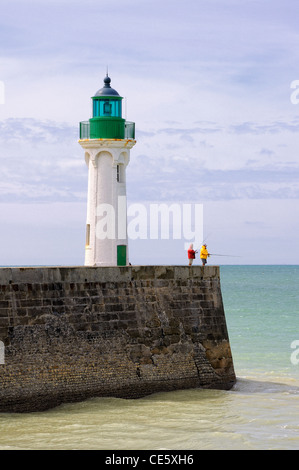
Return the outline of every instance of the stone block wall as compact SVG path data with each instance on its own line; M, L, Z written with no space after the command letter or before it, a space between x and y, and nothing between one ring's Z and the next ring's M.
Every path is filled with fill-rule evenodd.
M0 341L4 347L4 363L0 365L0 411L18 412L41 411L63 403L79 401L98 396L110 396L126 398L137 398L156 392L199 387L206 388L229 389L236 382L221 293L219 267L209 266L130 266L126 267L51 267L29 268L0 268Z

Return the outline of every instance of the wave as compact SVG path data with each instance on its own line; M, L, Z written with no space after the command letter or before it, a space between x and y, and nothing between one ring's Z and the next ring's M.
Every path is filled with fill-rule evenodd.
M238 377L235 385L230 391L235 392L246 394L251 393L281 393L286 394L299 395L299 385L291 385L290 383L286 383L274 382L266 380L258 380L241 377L241 378Z

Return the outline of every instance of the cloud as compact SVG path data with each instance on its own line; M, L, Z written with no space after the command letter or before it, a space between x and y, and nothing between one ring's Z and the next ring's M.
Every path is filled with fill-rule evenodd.
M0 200L9 202L18 201L26 202L31 201L71 201L86 200L87 171L85 162L76 139L76 129L70 125L27 118L21 119L11 119L0 121L0 159L2 170L0 181Z
M291 122L281 121L276 121L265 124L256 123L252 122L245 122L238 124L230 126L230 132L238 134L252 134L256 135L265 134L276 134L285 132L298 133L299 131L299 118L291 119Z
M67 141L72 142L78 137L78 131L75 127L65 123L59 123L48 120L43 121L36 119L23 117L25 118L9 118L3 121L0 121L0 140L2 143L14 141L17 143L19 142L28 141L32 143L45 144L57 143L62 141L65 142Z
M224 129L222 129L218 126L217 126L213 128L211 127L207 127L185 128L175 128L177 127L169 128L163 128L157 131L157 134L162 133L164 133L171 136L172 135L179 135L183 136L186 135L207 134L220 132Z
M135 200L165 200L188 201L192 200L198 202L239 199L249 198L254 199L299 198L299 165L273 166L267 166L256 168L246 166L240 169L232 170L208 170L201 165L190 167L190 161L173 157L176 165L172 165L172 159L160 158L157 165L148 157L144 156L128 169L128 187L132 196Z
M243 150L237 161L234 147L239 141L239 132L236 133L236 141L228 140L231 127L221 127L214 122L204 125L185 129L181 127L165 128L155 131L140 131L142 137L131 153L131 162L127 171L128 192L132 200L188 200L193 199L200 202L215 200L231 200L239 198L299 198L299 162L295 159L283 162L280 152L289 152L289 148L279 147L272 142L274 148L262 147L248 154L248 149ZM0 201L85 201L87 193L87 170L81 149L77 142L77 128L71 124L28 118L11 118L0 122L0 156L2 168L2 182L0 192ZM228 150L228 144L232 149L231 161L223 156ZM257 122L249 128L265 129L264 125ZM280 133L289 132L288 127L280 125ZM206 135L208 139L202 140L202 135ZM259 154L259 159L251 158ZM253 131L253 139L257 135ZM139 153L143 149L147 153ZM255 142L250 144L254 148ZM152 153L148 154L150 148Z
M259 153L261 155L265 155L270 156L275 155L273 154L276 153L271 150L266 148L262 148Z
M265 0L261 2L249 0L212 0L208 2L188 1L186 5L174 0L156 1L112 0L103 6L94 0L79 1L57 0L10 0L1 13L0 41L3 46L0 57L1 73L0 80L5 86L5 104L0 105L0 199L8 209L19 208L20 215L25 206L29 220L30 209L36 214L36 205L43 205L54 216L60 206L67 221L76 211L77 204L85 205L87 193L87 171L82 150L78 144L78 122L90 118L90 98L101 85L108 64L114 87L125 97L127 119L136 122L137 145L131 150L131 161L127 171L127 192L129 201L196 201L213 206L211 224L220 219L228 240L257 235L255 213L259 212L259 222L265 219L270 229L263 232L264 247L274 231L269 210L274 202L283 215L284 223L291 231L298 196L299 166L298 151L299 107L290 102L292 81L299 79L297 38L298 1ZM44 230L41 238L50 242L54 254L53 238L61 239L61 230L48 227L49 237ZM2 219L11 238L16 226L8 216L9 209ZM30 227L25 227L25 221L19 217L19 233L24 227L29 240ZM40 237L34 237L36 244L40 243L40 257L42 253ZM161 249L157 255L158 262L165 253ZM239 229L240 219L248 222ZM81 230L85 223L78 219ZM282 223L277 216L277 228ZM281 198L288 203L279 204ZM291 213L283 212L287 206ZM23 238L20 234L16 244Z

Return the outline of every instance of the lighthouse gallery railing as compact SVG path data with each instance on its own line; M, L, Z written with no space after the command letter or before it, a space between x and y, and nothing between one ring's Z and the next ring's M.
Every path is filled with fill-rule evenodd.
M90 122L88 121L84 121L80 122L80 139L90 139ZM135 139L135 124L134 122L126 121L125 124L125 134L124 138L127 139Z

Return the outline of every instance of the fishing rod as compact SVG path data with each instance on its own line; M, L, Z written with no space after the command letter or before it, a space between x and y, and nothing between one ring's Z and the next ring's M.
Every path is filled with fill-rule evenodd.
M213 232L209 232L209 233L204 239L202 243L203 246L204 244L211 234Z
M214 254L209 253L209 256L214 256L229 257L242 257L240 256L232 255L222 254L218 254L212 253ZM200 251L200 248L194 250L196 254L197 253ZM203 245L204 247L204 242Z
M212 253L214 254L209 253L210 256L217 256L232 257L239 257L241 256L232 255L218 254L216 254Z

